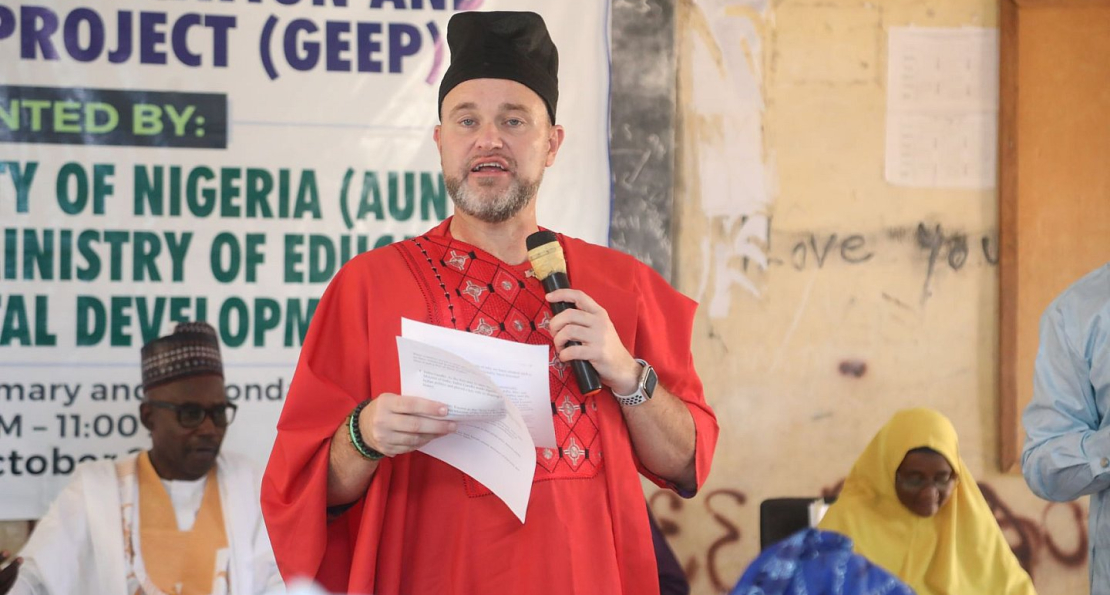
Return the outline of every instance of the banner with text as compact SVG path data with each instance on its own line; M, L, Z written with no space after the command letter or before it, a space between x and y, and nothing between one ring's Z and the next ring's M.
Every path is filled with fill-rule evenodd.
M247 0L151 2L147 0L29 0L23 3L0 2L0 494L0 519L38 518L79 461L116 456L150 444L138 418L141 344L171 331L178 320L206 320L219 330L225 364L227 396L240 407L224 445L264 463L305 332L325 286L340 266L359 253L423 232L452 213L433 137L439 80L450 61L445 35L449 17L461 10L535 10L543 15L561 54L559 118L568 136L539 193L540 224L595 242L606 243L609 211L607 2L539 3L526 0Z

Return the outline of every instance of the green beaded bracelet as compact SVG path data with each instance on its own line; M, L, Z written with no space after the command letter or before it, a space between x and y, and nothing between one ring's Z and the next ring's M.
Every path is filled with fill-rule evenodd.
M351 442L360 455L366 459L372 461L377 461L386 456L384 454L372 448L364 442L357 420L362 410L369 402L369 399L360 403L348 417L348 426Z

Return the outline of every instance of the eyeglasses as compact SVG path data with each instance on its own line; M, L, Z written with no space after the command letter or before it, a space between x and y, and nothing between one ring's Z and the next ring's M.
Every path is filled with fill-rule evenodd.
M952 475L945 477L937 477L931 479L919 474L902 475L900 472L896 472L896 481L900 487L908 491L919 491L931 485L939 491L943 491L958 482L958 476Z
M146 401L150 406L175 411L178 423L184 428L191 429L201 426L206 417L210 417L216 427L222 428L227 426L234 420L237 409L235 404L228 403L205 408L193 403L177 404L155 401Z

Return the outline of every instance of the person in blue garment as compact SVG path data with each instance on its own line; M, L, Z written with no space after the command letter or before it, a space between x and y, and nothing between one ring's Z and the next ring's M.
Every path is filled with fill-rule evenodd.
M1110 413L1110 262L1078 280L1051 303L1041 318L1039 348L1035 363L1033 398L1023 413L1023 424L1027 435L1022 454L1022 472L1031 490L1044 499L1061 502L1091 496L1089 511L1089 568L1092 595L1110 595Z
M800 531L764 550L748 568L732 591L732 595L914 595L914 591L893 575L854 552L852 539L838 533L810 528Z

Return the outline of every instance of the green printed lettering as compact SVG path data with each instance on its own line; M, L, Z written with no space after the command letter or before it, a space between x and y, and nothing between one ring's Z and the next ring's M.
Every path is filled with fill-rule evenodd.
M153 216L162 216L164 207L163 194L163 167L154 165L150 170L141 165L135 165L134 170L134 206L133 211L136 216L146 215L145 203L149 208L149 214Z
M103 340L106 329L106 309L100 300L92 296L77 296L77 311L76 342L78 346L92 346L98 344Z
M17 341L22 345L28 346L32 344L31 332L24 299L22 295L9 295L6 301L2 329L0 329L0 346L8 346Z
M37 132L43 131L43 121L42 114L50 105L52 101L46 100L32 100L26 99L22 101L22 106L30 109L30 130Z
M117 109L112 105L100 102L92 102L85 105L85 128L87 132L95 134L101 134L114 130L118 124L119 120L119 114ZM97 123L102 114L104 117L103 123Z
M189 298L185 297L176 296L169 299L169 320L176 322L186 322L192 320L189 314L191 302ZM199 315L196 320L203 320Z
M384 210L382 204L380 186L376 173L372 171L366 171L363 178L363 182L359 206L355 220L363 220L367 214L373 213L378 221L384 219Z
M37 346L56 346L57 342L56 334L51 333L48 328L49 312L48 296L44 295L35 295L35 325L34 344Z
M169 209L171 217L179 217L182 213L182 174L181 167L177 166L170 166L170 207Z
M184 261L193 236L193 232L182 232L179 238L175 232L167 232L164 234L166 246L172 262L172 280L175 282L183 282Z
M230 297L221 306L219 324L222 342L229 347L239 347L244 343L249 333L249 316L248 309L243 300L237 297ZM235 314L237 325L235 331L232 333L231 314Z
M143 344L158 338L161 325L161 321L166 307L166 302L165 298L161 297L154 298L154 307L152 312L149 308L148 299L144 297L140 297L137 301L136 306L138 322L142 338Z
M309 245L308 249L309 261L309 283L316 283L328 282L334 274L336 266L336 251L331 239L324 235L314 234L309 236Z
M194 320L203 321L208 321L207 312L207 297L197 297L195 305L195 316Z
M284 283L303 283L304 279L304 275L298 268L303 261L303 256L300 250L304 240L302 235L286 234L284 237L284 244L285 248L284 253Z
M85 170L78 164L74 162L68 162L61 167L56 181L56 196L58 204L64 213L72 215L81 213L88 199L88 180ZM72 178L75 188L74 194L70 193L70 182Z
M187 106L180 114L173 105L165 105L165 111L172 123L174 130L174 134L179 137L185 136L186 132L185 128L190 118L196 110L196 107L192 105Z
M279 304L276 300L269 298L256 298L254 303L255 305L255 316L253 338L253 344L256 348L265 346L265 333L278 327L281 321L281 309Z
M59 246L58 250L59 258L60 280L72 280L73 262L73 234L72 230L62 230L59 239Z
M55 132L70 133L81 133L80 118L80 113L81 104L73 101L55 101L53 104L53 128Z
M9 131L14 131L20 128L20 100L11 100L6 108L0 104L0 121Z
M241 251L237 238L232 234L227 232L222 232L214 238L210 254L210 265L214 278L221 283L229 283L234 280L238 273L240 267ZM225 267L223 255L226 247L227 257Z
M397 221L406 221L411 218L414 207L414 196L415 176L410 172L404 173L404 205L400 204L401 196L400 198L401 191L399 181L399 175L395 172L389 172L388 177L389 199L389 206L390 216Z
M131 305L132 298L123 296L113 296L110 301L111 316L110 320L111 326L110 341L110 345L114 347L128 347L132 345L130 334L125 331L131 325L131 316L129 312Z
M233 200L239 197L240 191L237 183L240 176L240 170L233 168L222 168L220 181L221 217L239 217L241 211L240 206Z
M94 214L101 215L105 213L105 198L112 195L114 191L114 186L109 182L109 178L114 175L114 164L95 164L93 169L94 175L93 194L94 206L93 210Z
M313 219L321 219L321 211L319 195L317 187L315 174L313 170L305 170L302 174L297 194L296 202L294 209L293 217L298 219L302 218L305 212L309 212L313 215Z
M197 217L206 217L210 215L216 206L216 198L215 189L206 185L198 191L198 186L202 185L200 180L210 181L215 178L214 172L209 167L201 166L192 170L189 174L187 182L186 197L190 212Z
M93 248L91 244L100 240L100 235L98 231L94 230L84 230L79 234L77 242L78 251L80 252L87 265L83 268L79 268L77 272L77 279L83 281L93 281L98 278L101 270L101 261L99 255Z
M19 245L19 230L9 228L3 231L3 279L16 279L16 246Z
M123 246L130 241L129 233L125 231L105 231L103 235L103 241L109 245L110 250L109 255L110 275L110 279L114 281L120 281L123 277L122 273L123 263Z
M290 193L290 173L288 169L279 169L279 217L284 219L289 217Z
M16 213L27 213L29 210L29 194L30 188L37 170L38 162L28 162L25 168L21 171L19 162L15 161L5 161L0 163L0 172L8 171L12 179L16 192Z
M161 110L157 105L147 104L135 104L133 107L133 128L132 132L136 135L149 136L157 135L161 133L163 129L163 124L161 118Z
M356 255L367 251L369 246L369 237L365 235L352 236L346 235L341 238L340 247L340 259L339 266L343 265ZM356 242L358 247L353 246Z
M264 254L261 249L265 246L266 234L255 233L246 235L246 282L253 283L257 282L257 270L264 262Z
M18 229L9 228L5 230L5 246L4 279L15 279L17 274L17 251Z
M259 168L248 168L246 172L246 208L248 217L258 217L269 219L274 216L268 201L269 195L273 188L273 178L267 170Z
M53 280L54 243L52 230L44 230L41 244L35 229L24 229L23 252L23 280L34 280L36 268L40 279L45 280Z
M287 304L285 329L284 346L289 347L294 346L294 337L296 337L298 346L303 344L311 319L319 303L319 299L313 298L309 299L303 312L299 308L299 300L295 300L291 298Z
M447 194L442 173L433 174L425 172L420 174L421 186L421 208L422 220L429 221L429 213L434 211L436 221L443 221L447 215Z
M134 237L133 281L143 281L148 279L156 282L162 279L157 267L156 257L161 253L161 243L157 235L151 232L135 231L133 235Z

